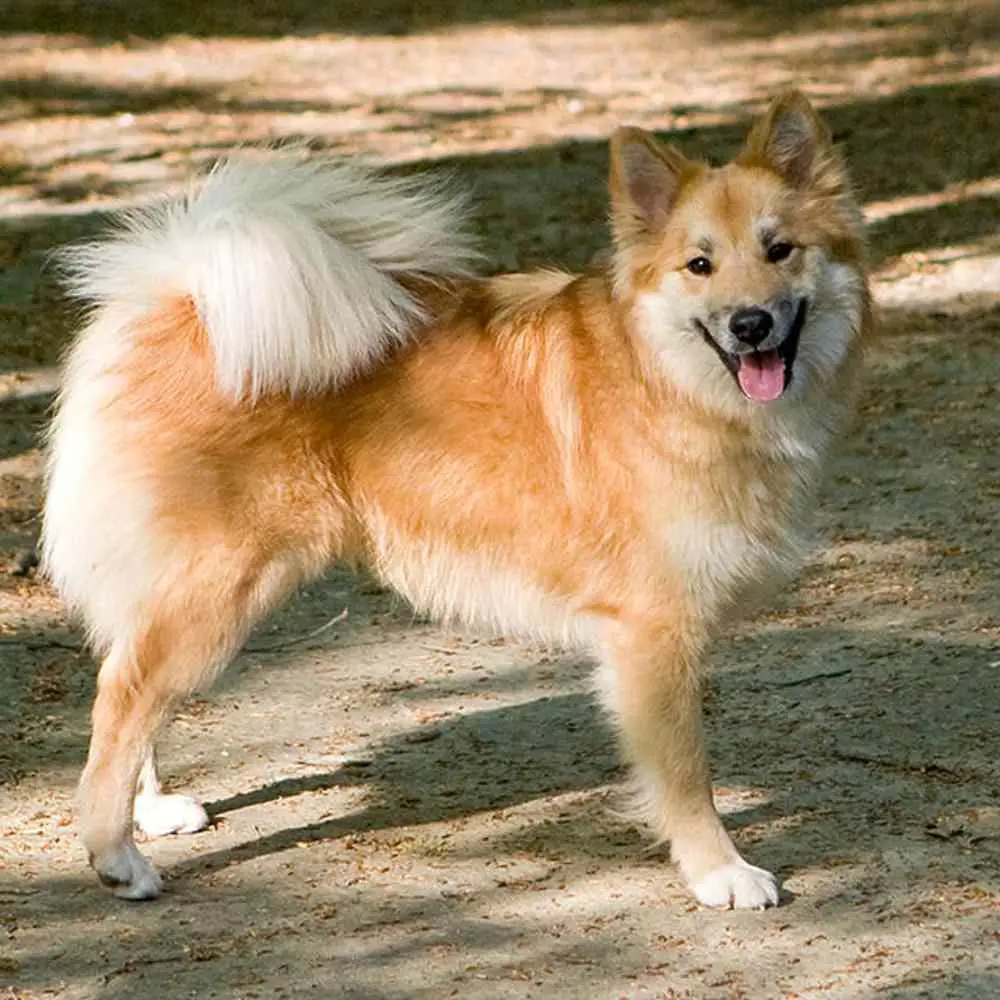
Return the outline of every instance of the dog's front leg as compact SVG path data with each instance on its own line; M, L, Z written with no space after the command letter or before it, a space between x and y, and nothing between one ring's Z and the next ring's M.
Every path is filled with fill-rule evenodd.
M604 667L606 699L617 720L624 752L635 769L640 810L659 838L670 843L673 857L697 899L704 905L719 907L760 908L778 904L778 885L772 873L745 863L727 833L714 806L702 725L701 688L696 659L701 644L694 633L676 620L666 626L616 624L608 637Z

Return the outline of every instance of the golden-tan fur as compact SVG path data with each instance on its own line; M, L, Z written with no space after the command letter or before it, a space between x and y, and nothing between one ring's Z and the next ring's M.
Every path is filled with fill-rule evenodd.
M839 164L818 131L815 176L801 183L766 145L782 113L796 113L819 128L801 97L780 98L738 162L719 171L691 163L631 129L613 143L611 187L616 247L613 262L580 276L551 272L436 284L408 280L428 317L411 338L344 386L303 396L271 391L250 402L218 391L209 339L193 298L175 296L127 323L129 342L107 365L115 390L100 402L90 434L115 452L114 470L129 470L121 491L148 499L145 558L159 562L121 634L97 636L106 656L95 706L93 742L80 796L84 839L99 874L127 895L153 895L158 887L131 847L131 800L156 727L176 700L226 665L255 621L300 582L341 558L365 563L423 610L508 632L559 640L592 651L601 663L601 686L640 784L646 818L658 837L671 841L679 867L703 903L758 907L777 901L770 875L742 862L714 810L700 721L700 661L706 643L735 609L793 570L801 549L802 523L827 442L850 409L869 320L860 231ZM745 401L718 360L703 345L704 389L677 382L642 324L641 295L657 295L666 275L718 303L762 302L813 266L806 250L778 274L748 236L762 212L779 220L785 238L858 276L857 300L835 365L816 373L788 404ZM693 228L707 219L741 262L721 286L684 271Z

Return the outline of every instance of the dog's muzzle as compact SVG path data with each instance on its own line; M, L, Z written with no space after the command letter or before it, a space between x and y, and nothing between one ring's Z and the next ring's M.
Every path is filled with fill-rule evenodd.
M773 332L774 321L771 313L759 307L754 307L736 310L730 317L729 331L746 350L731 352L722 347L702 322L695 321L701 335L726 366L747 398L759 402L768 402L780 398L791 383L801 335L808 314L808 300L801 299L785 339L775 347L762 350L757 349Z

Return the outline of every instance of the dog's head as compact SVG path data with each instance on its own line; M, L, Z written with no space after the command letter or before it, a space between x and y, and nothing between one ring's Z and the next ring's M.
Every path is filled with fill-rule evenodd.
M749 135L744 149L733 162L719 169L695 162L636 128L621 129L612 138L610 186L615 247L615 282L617 294L633 302L642 335L658 358L666 375L682 388L726 410L798 397L835 376L861 323L865 297L862 224L841 163L825 127L803 95L791 91L777 98Z

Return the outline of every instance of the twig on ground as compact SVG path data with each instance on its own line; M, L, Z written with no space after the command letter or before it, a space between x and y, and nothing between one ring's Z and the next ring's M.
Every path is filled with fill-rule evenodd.
M785 688L793 687L808 684L820 680L834 678L846 675L852 673L852 668L849 667L841 669L819 672L790 680L774 682L772 686L776 687Z
M184 961L186 956L178 954L155 957L143 957L131 958L118 967L104 974L102 983L107 986L111 981L119 976L129 974L141 968L159 964L165 964Z
M348 608L344 609L324 624L304 635L285 640L281 640L268 644L260 644L244 647L244 651L252 653L263 652L270 652L286 648L303 643L322 634L348 617Z

